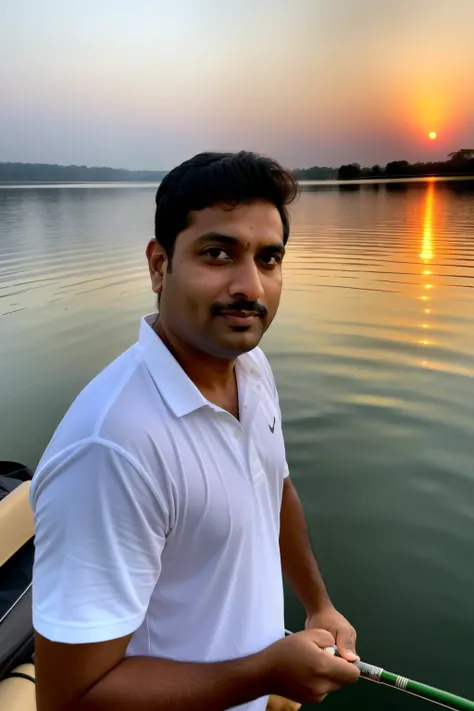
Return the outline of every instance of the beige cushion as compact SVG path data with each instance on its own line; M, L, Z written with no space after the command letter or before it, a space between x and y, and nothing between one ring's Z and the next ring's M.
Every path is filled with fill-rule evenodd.
M0 711L36 711L35 684L26 679L12 677L4 679L0 684ZM21 672L29 675L35 678L35 670L33 664L22 664L14 669L15 672Z
M297 702L292 701L280 696L276 695L270 695L267 706L265 711L297 711L301 708L301 704ZM4 711L0 707L0 711Z
M2 500L0 502L0 567L23 545L34 535L34 520L32 511L29 502L29 493L30 481L22 483ZM4 710L0 706L0 711Z

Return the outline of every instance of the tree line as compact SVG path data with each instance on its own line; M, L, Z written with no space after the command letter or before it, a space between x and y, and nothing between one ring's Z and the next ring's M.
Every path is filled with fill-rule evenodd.
M363 167L358 163L343 165L337 168L315 166L305 169L296 169L293 173L298 180L352 180L378 178L392 178L409 177L474 175L474 149L461 149L448 155L448 160L435 162L418 162L411 164L405 160L391 161L384 167L377 164L371 167Z
M342 165L338 168L314 166L306 169L296 169L292 172L298 180L352 180L378 178L393 178L439 176L474 175L474 149L461 149L449 154L447 161L410 163L405 160L391 161L384 167L377 165L370 167L362 167L357 163ZM168 171L161 170L156 171L117 169L106 167L93 167L69 165L0 162L0 182L91 182L95 181L118 182L148 181L153 182L160 182Z
M0 162L0 182L83 182L104 181L108 182L149 181L156 182L162 180L167 171L158 171L115 169L107 167L92 167L72 165L66 166L52 164Z
M340 166L337 172L337 180L346 180L380 178L397 178L410 177L474 175L474 149L461 149L449 154L447 161L427 162L418 162L411 164L405 160L392 161L386 164L385 169L378 165L370 167L362 167L357 163Z

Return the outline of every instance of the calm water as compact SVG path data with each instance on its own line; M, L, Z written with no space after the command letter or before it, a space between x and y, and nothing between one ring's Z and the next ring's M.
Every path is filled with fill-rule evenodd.
M472 659L474 614L474 181L418 181L360 186L307 185L293 213L293 227L285 269L285 289L280 312L263 345L272 362L280 390L291 471L306 510L314 545L333 599L359 630L359 651L364 659L411 677L474 698ZM139 317L154 308L143 250L152 232L155 185L0 187L0 458L21 461L34 467L62 414L82 386L114 357L136 339ZM325 703L328 708L424 709L427 703L364 681L331 697ZM287 626L296 630L304 623L301 608L288 591Z

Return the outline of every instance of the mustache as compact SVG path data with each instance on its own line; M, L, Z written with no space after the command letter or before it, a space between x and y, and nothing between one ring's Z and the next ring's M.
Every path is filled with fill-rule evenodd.
M255 312L260 317L265 317L268 313L267 308L255 301L238 300L240 301L235 301L230 304L225 304L221 302L217 302L211 306L211 312L212 316L217 316L221 314L243 311Z

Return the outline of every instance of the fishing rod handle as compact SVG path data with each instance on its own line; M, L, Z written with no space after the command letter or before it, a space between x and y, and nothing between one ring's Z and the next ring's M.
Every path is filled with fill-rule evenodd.
M374 665L359 661L354 664L360 669L361 675L365 679L404 691L423 699L439 704L456 711L474 711L474 702L467 699L420 682L415 681L388 671ZM336 645L325 648L325 651L339 657Z
M380 684L381 678L384 671L383 668L361 661L358 661L353 664L357 666L360 671L362 677ZM334 655L339 656L336 645L325 648L324 651L325 651Z

